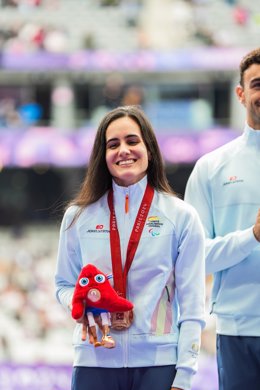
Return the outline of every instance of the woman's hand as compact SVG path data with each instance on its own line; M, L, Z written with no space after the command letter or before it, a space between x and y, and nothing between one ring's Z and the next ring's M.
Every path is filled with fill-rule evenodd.
M81 337L82 341L86 341L88 334L90 340L92 335L91 333L88 322L87 318L84 314L80 319L76 320L77 323L81 323L82 325L82 335ZM72 304L71 302L68 306L71 312L72 308Z
M182 390L184 389L173 387L172 386L171 390Z

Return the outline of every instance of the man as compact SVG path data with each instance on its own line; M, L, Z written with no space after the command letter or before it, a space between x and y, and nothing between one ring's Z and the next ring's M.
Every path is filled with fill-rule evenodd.
M236 88L237 97L246 109L246 122L243 134L231 142L204 156L197 162L187 184L185 196L185 200L192 204L197 210L204 226L206 237L206 264L208 274L213 273L214 277L212 296L212 311L216 316L218 370L220 390L236 390L241 389L260 390L260 384L260 54L260 53L260 47L247 54L240 63L240 83Z

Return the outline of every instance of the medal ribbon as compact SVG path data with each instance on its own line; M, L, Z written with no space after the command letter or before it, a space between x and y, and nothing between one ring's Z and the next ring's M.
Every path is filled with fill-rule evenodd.
M139 209L134 224L129 241L127 249L126 262L123 270L122 264L120 242L120 238L117 226L116 217L114 208L113 195L113 190L111 189L108 194L108 203L110 211L110 244L112 264L113 273L114 281L114 287L117 293L125 298L126 298L126 294L127 276L135 255L142 233L145 223L152 201L154 193L154 190L148 183Z

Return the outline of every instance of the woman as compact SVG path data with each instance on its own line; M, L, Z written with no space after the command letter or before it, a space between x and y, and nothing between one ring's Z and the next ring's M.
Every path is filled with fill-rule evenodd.
M75 355L72 385L72 390L91 390L105 388L109 390L187 390L191 388L191 376L196 372L201 330L204 325L204 246L202 228L195 210L175 196L167 181L159 148L151 125L138 106L125 106L114 109L103 118L98 129L86 177L79 193L65 213L61 228L56 279L58 301L66 308L70 307L75 284L81 268L88 263L92 263L106 274L113 273L115 289L134 304L134 313L120 319L128 328L124 330L111 330L117 346L113 349L95 348L87 341L81 341L81 324L77 324L73 338Z

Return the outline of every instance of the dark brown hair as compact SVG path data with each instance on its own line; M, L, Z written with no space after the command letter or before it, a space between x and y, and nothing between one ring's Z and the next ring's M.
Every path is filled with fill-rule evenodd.
M251 51L245 56L243 58L240 63L239 70L240 68L240 84L243 88L244 86L244 73L251 65L256 64L260 64L260 48L258 48Z
M147 172L148 183L154 188L160 192L164 192L174 194L174 192L171 188L166 177L162 158L155 134L149 121L139 106L121 106L107 113L99 125L96 135L86 175L79 192L75 198L70 203L70 205L77 205L80 207L78 216L85 207L95 202L103 196L112 186L112 178L106 163L106 131L109 125L114 121L123 117L128 117L134 120L138 125L140 129L142 137L150 156Z

